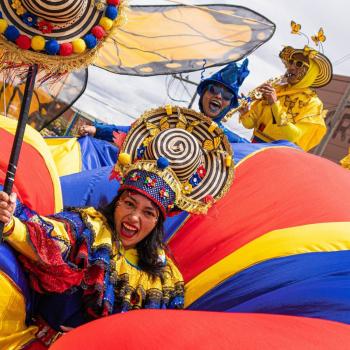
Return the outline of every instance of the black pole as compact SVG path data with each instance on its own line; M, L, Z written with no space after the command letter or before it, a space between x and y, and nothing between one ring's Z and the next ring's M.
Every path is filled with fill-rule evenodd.
M3 191L7 193L7 194L11 194L15 177L18 162L24 135L25 130L28 119L29 110L32 98L35 82L36 77L38 70L38 66L35 64L29 67L27 76L23 98L23 103L22 101L16 132L12 148L5 181ZM4 225L1 221L0 223L0 242L2 241L2 237Z

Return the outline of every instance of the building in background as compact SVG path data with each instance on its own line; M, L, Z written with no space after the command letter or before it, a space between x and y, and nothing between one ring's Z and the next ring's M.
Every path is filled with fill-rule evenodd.
M326 118L326 123L329 130L322 141L311 153L324 157L337 163L347 154L350 143L350 77L341 75L334 75L330 84L317 90L318 95L323 102L325 107L329 111Z

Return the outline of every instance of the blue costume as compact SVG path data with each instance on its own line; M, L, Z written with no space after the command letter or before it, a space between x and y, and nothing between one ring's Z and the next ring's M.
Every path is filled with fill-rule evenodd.
M233 95L229 106L223 109L220 113L214 120L223 130L230 143L248 143L249 141L241 137L223 126L222 120L227 113L233 108L238 107L238 96L239 88L249 73L248 67L248 59L245 59L241 65L239 65L234 62L230 63L218 72L214 74L210 77L201 81L197 88L197 92L200 96L199 107L202 113L204 113L202 105L202 100L203 96L206 91L208 86L213 83L225 86ZM111 142L113 142L113 132L119 132L126 133L130 130L130 126L121 126L99 123L95 123L96 131L95 138Z
M107 124L95 122L94 125L96 127L96 131L95 138L103 140L110 142L113 142L113 132L117 132L128 133L131 127L129 126L120 126Z
M248 143L249 141L241 137L240 136L224 127L222 123L222 120L229 111L233 108L238 106L239 89L245 79L249 75L248 64L248 59L245 59L241 65L236 64L238 63L233 62L229 64L219 71L208 78L201 81L202 82L198 85L197 92L200 97L199 103L199 107L202 113L204 113L203 108L202 102L203 96L207 89L209 85L213 83L222 85L228 89L233 95L229 106L223 109L220 113L214 120L224 131L225 134L229 140L230 143Z

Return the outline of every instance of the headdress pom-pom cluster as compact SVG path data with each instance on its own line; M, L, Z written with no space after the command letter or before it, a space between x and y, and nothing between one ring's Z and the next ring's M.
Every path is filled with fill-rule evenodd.
M169 166L169 162L167 158L163 157L159 157L157 161L157 167L162 170L163 170Z
M120 153L118 157L118 163L123 166L131 164L131 158L130 154L126 153Z

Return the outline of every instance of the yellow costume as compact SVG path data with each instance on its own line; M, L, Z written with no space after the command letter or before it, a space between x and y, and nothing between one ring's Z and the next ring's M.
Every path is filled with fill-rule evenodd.
M27 274L36 298L35 308L30 314L36 318L34 325L39 327L36 337L48 346L56 339L61 326L76 327L92 320L112 314L141 308L154 309L182 309L184 304L184 283L181 274L171 260L164 253L161 242L163 238L163 220L171 213L184 209L192 213L204 213L226 193L233 180L232 150L221 129L213 127L210 119L190 110L170 107L161 108L148 112L133 125L125 141L117 163L109 178L120 182L119 195L101 212L92 208L75 208L47 217L40 216L22 203L18 202L14 214L4 230L4 238L16 252L24 270ZM125 225L131 220L138 220L139 224L154 228L140 241L127 245L115 229L114 225ZM183 152L174 152L171 142L162 140L165 136L188 144L188 159L183 162ZM152 202L142 207L140 212L138 205L131 201L133 194L137 194ZM25 310L23 306L15 318L23 321L16 324L23 324ZM24 330L34 339L35 328L26 329L24 324ZM151 204L158 209L153 216L149 213ZM171 156L171 160L159 155L160 151ZM10 349L10 338L6 339L6 347ZM180 123L184 124L187 129L178 127ZM130 199L128 206L123 196ZM12 333L18 331L13 324ZM1 201L2 209L7 202ZM12 307L4 312L11 313ZM147 140L148 148L143 146Z
M22 262L29 274L32 287L39 293L70 293L78 288L84 291L82 306L91 319L114 313L143 308L182 308L184 288L182 276L176 267L163 251L159 251L159 258L164 264L163 278L152 276L138 267L138 257L136 249L125 250L113 237L113 233L104 216L93 208L80 209L61 213L49 218L38 217L33 211L24 221L24 216L28 215L28 208L22 206L20 215L21 220L15 217L5 228L6 241L19 253ZM34 339L38 329L34 326L27 326L24 321L26 316L25 299L19 289L3 272L0 276L0 284L2 296L0 303L0 341L1 349L16 349ZM60 307L64 308L64 302ZM56 305L52 305L54 311Z
M254 128L254 137L264 142L269 142L279 140L287 140L296 144L306 151L307 151L319 144L326 132L326 126L324 120L326 112L321 101L313 90L309 88L313 83L319 73L319 66L310 59L310 67L307 73L301 81L295 85L281 86L276 86L275 88L278 101L272 105L263 100L257 100L252 103L250 111L241 116L240 120L245 127L249 129Z
M35 339L35 334L37 331L37 327L33 326L28 327L25 322L26 312L26 302L24 296L11 278L3 272L0 272L0 349L12 350L16 349L20 349L29 342Z

